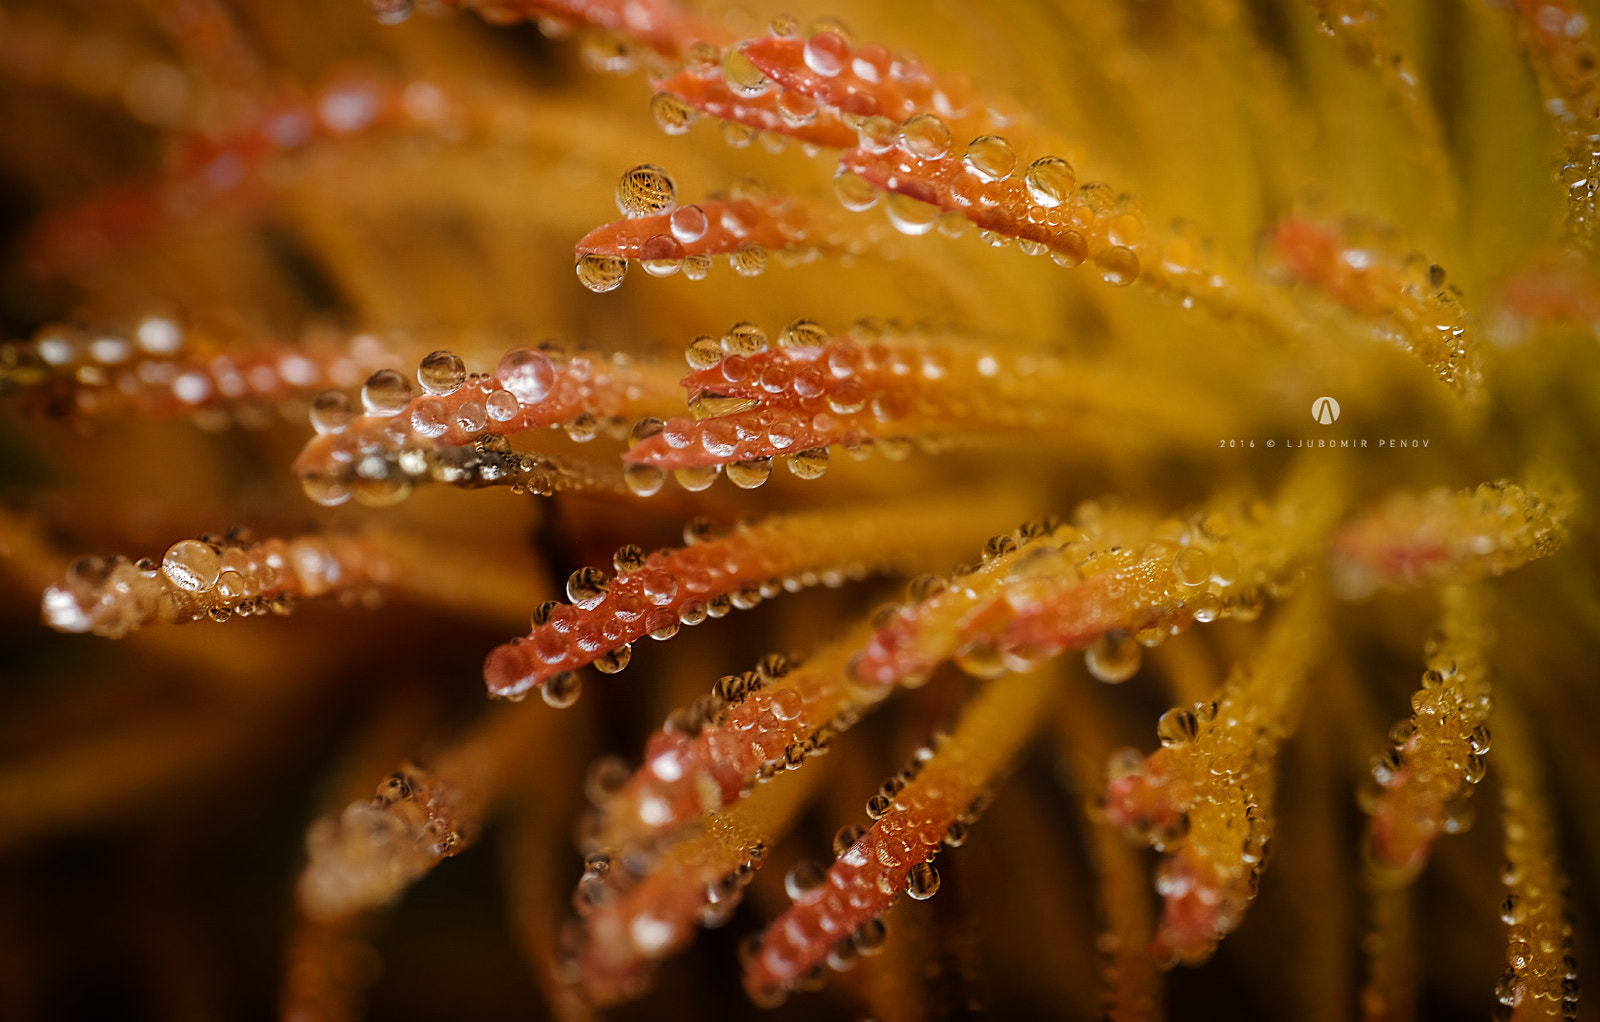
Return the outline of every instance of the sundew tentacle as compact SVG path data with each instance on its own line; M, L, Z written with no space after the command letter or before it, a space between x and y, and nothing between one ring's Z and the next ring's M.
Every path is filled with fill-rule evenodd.
M0 393L44 414L85 421L126 415L154 419L186 415L203 427L214 428L236 422L256 429L271 424L278 409L304 415L304 401L325 388L353 386L394 357L393 341L368 332L339 335L310 332L294 341L244 335L202 317L190 320L170 312L154 313L96 325L51 324L36 331L30 340L0 344Z
M1567 881L1559 861L1558 837L1550 808L1541 792L1547 791L1540 762L1538 742L1520 708L1507 700L1496 709L1496 764L1501 777L1501 795L1506 861L1501 878L1508 892L1499 909L1506 928L1506 971L1497 985L1494 1018L1502 1020L1572 1020L1578 1017L1579 982Z
M1225 501L1192 517L1129 533L1137 545L1110 541L1094 515L1079 515L1076 525L1046 528L1025 545L1007 536L991 540L984 565L960 577L882 626L853 668L859 683L868 686L926 672L948 657L978 677L1005 669L1025 669L1066 649L1086 649L1086 666L1104 682L1121 682L1139 670L1142 645L1155 645L1191 626L1225 617L1251 621L1260 613L1265 594L1285 594L1295 586L1338 514L1336 472L1305 460L1284 487L1276 505L1252 516Z
M929 444L1045 427L1067 445L1142 444L1164 441L1194 442L1194 419L1224 424L1238 421L1239 412L1221 400L1177 383L1162 384L1113 364L1031 355L1014 360L1000 356L998 348L863 322L845 336L833 335L812 320L796 320L780 331L772 344L765 329L749 322L734 324L721 339L702 335L685 352L691 371L684 379L695 418L676 417L651 430L625 456L629 465L679 471L679 481L693 490L710 484L720 466L741 486L740 464L779 458L804 479L821 475L831 446L860 449L871 442L896 459L916 441Z
M1368 833L1368 867L1377 882L1392 886L1407 883L1425 866L1433 843L1440 835L1459 833L1470 827L1476 814L1470 795L1485 775L1491 739L1488 722L1492 701L1485 654L1489 633L1481 591L1451 585L1443 590L1440 631L1426 643L1427 666L1420 689L1412 696L1413 714L1390 729L1392 748L1372 761L1373 787L1363 792L1363 807L1371 818Z
M1455 492L1440 488L1421 494L1400 492L1341 527L1331 544L1333 581L1339 596L1361 599L1377 589L1405 589L1431 583L1465 583L1515 570L1529 561L1552 555L1563 543L1572 504L1571 495L1554 490L1545 496L1516 482L1502 480Z
M822 778L820 768L776 779L722 812L708 814L694 831L677 839L651 858L641 872L636 872L629 855L592 855L574 898L583 919L583 938L573 950L575 977L592 1000L603 1006L636 995L654 963L682 949L692 939L696 926L714 927L724 924L738 906L746 886L765 860L767 850L789 829Z
M745 968L744 989L760 1002L771 1003L842 946L854 953L870 952L883 941L881 917L904 892L918 899L932 897L940 883L932 861L945 844L959 845L965 827L974 821L1000 776L1045 719L1045 708L1060 680L1052 671L1005 675L989 685L968 704L950 737L918 759L910 780L896 781L893 795L876 795L867 806L872 826L845 847L820 879L789 885L795 904L765 930Z
M1237 927L1256 892L1273 827L1277 753L1296 728L1308 676L1327 642L1324 601L1314 590L1289 601L1269 627L1258 651L1235 671L1212 702L1169 710L1157 726L1162 748L1139 762L1137 755L1114 757L1105 803L1107 818L1167 853L1157 869L1156 887L1166 904L1150 953L1161 963L1197 963L1209 957L1223 937Z
M1472 324L1456 290L1447 286L1445 269L1416 255L1402 260L1388 253L1381 238L1362 238L1357 231L1336 229L1300 217L1281 221L1271 229L1270 240L1277 259L1292 279L1323 293L1367 326L1374 338L1396 344L1413 354L1443 382L1471 400L1479 397L1482 381Z
M450 351L436 351L423 358L416 373L421 393L396 369L373 372L361 390L361 413L347 395L335 390L323 393L312 402L311 421L319 435L308 442L293 465L309 497L321 504L336 505L355 497L363 503L385 505L403 499L414 481L429 478L464 486L519 485L537 492L618 485L551 456L521 456L512 451L505 437L530 430L563 427L575 441L591 440L605 427L615 431L639 414L671 407L677 389L665 367L619 355L603 359L586 353L568 354L559 345L515 348L504 354L494 375L469 374L462 358Z
M396 563L385 545L366 536L330 534L255 541L242 529L223 536L205 536L173 543L159 562L148 557L135 562L117 554L108 558L85 557L74 563L65 578L46 589L41 608L45 623L58 630L120 638L156 622L226 621L235 616L291 613L300 600L330 596L358 600L397 579Z
M535 627L526 637L496 648L485 661L484 676L492 695L519 699L536 688L552 699L546 687L559 677L563 688L570 684L570 672L593 662L609 673L621 670L630 658L631 643L648 635L667 639L683 624L695 625L735 608L749 608L778 593L824 582L833 584L899 564L923 563L930 553L947 553L959 539L959 527L976 508L967 502L957 500L779 515L685 547L645 555L636 547L624 547L614 560L615 578L598 568L579 569L566 583L570 605L544 605L535 615Z

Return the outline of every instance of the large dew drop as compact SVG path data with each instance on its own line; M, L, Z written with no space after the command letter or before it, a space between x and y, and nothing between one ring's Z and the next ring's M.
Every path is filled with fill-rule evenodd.
M676 186L670 174L660 167L652 164L641 164L626 172L618 181L615 196L618 209L626 218L636 218L670 212L676 206Z
M578 259L575 269L580 282L589 290L599 293L607 292L619 287L626 275L628 261L624 258L590 253L583 255Z
M221 557L218 551L209 544L195 540L184 540L175 544L166 552L162 564L162 572L175 586L188 592L199 593L210 589L216 585L221 567Z
M532 404L543 400L549 393L554 384L555 370L548 356L539 350L523 347L507 352L501 359L496 375L503 387L521 404Z

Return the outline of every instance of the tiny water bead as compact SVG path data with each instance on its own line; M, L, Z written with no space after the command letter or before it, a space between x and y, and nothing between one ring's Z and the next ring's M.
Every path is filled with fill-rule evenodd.
M620 286L626 275L628 262L625 258L591 253L586 253L579 257L575 266L576 273L581 283L591 291L599 293L609 292Z
M516 403L534 404L546 399L555 383L555 369L548 355L534 348L523 347L510 350L502 356L495 376ZM502 414L509 408L502 400L497 406ZM496 405L491 396L490 415L496 415Z
M1104 281L1114 286L1126 286L1133 283L1138 277L1141 269L1138 257L1132 250L1118 246L1111 246L1094 255L1094 261Z
M163 574L177 587L191 593L205 592L217 584L222 564L222 554L212 544L195 540L184 540L172 546L165 554L161 567Z
M891 224L901 233L911 236L920 236L929 233L939 222L942 212L939 207L898 192L891 192L886 199L886 212Z
M429 354L421 360L417 373L418 381L425 393L443 396L454 394L467 380L467 371L464 361L454 352L439 350Z
M581 694L582 681L577 672L565 671L552 676L540 688L541 697L547 705L558 709L570 707L575 703Z
M932 862L920 862L914 864L909 871L907 879L907 895L914 900L926 900L932 898L940 888L940 877Z
M395 369L381 369L371 375L362 387L361 398L366 414L387 417L400 414L411 400L413 393L410 383Z
M683 267L685 252L683 244L671 235L662 234L653 236L645 241L640 249L639 258L641 265L649 275L659 277L668 276L678 273Z
M687 204L673 209L669 217L669 226L673 237L683 244L690 244L700 241L710 227L709 219L703 208L694 204Z
M310 412L310 420L313 427L319 434L334 434L344 431L356 417L353 403L343 391L329 390L320 393L312 401Z
M1115 630L1101 636L1085 651L1085 666L1094 677L1103 682L1116 684L1127 680L1139 671L1142 661L1142 650L1138 642L1127 631Z
M923 160L935 160L944 157L949 151L951 144L951 134L949 126L938 116L931 114L918 114L907 120L900 128L899 145L910 155Z
M1030 164L1025 174L1025 183L1030 199L1036 204L1049 208L1057 207L1067 200L1072 193L1075 183L1075 175L1070 165L1060 157L1045 156Z
M750 242L729 256L729 264L738 275L746 277L759 276L765 269L768 262L768 255L766 247Z
M617 184L615 195L617 207L625 218L636 218L670 212L676 205L676 185L670 174L661 167L651 164L640 164L622 175Z
M651 113L659 128L668 135L685 135L699 115L692 106L679 97L667 92L658 92L652 98L650 104Z
M963 167L982 182L995 183L1006 180L1014 172L1017 160L1015 152L1008 140L998 136L986 135L975 139L969 144L962 158Z
M864 176L841 168L840 172L836 174L833 184L835 196L843 207L852 212L866 211L876 204L882 194L881 190Z
M850 57L850 46L843 34L830 30L821 30L810 36L805 43L802 53L802 58L806 66L815 73L826 78L836 77L843 72Z

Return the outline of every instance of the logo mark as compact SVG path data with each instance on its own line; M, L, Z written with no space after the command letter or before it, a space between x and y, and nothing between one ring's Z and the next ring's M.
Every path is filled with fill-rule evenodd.
M1321 424L1327 425L1334 423L1340 417L1340 406L1336 399L1329 397L1320 397L1313 403L1312 412L1314 420Z

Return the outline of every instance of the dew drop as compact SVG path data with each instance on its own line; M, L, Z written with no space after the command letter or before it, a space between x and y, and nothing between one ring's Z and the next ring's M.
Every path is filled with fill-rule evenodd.
M871 208L880 199L881 191L874 184L864 177L851 171L841 169L835 176L833 184L835 196L844 208L853 212L861 212Z
M173 545L165 554L161 568L164 575L176 586L185 591L195 593L207 591L216 585L221 567L221 554L209 544L194 540L184 540Z
M686 256L683 271L685 277L692 280L702 280L706 278L711 268L712 262L710 255L700 254Z
M890 192L886 200L886 211L891 224L901 233L911 236L920 236L928 233L937 225L942 211L936 206L897 192Z
M344 392L336 390L325 390L313 399L310 411L310 421L317 433L323 435L340 433L346 429L355 417L353 405L348 396Z
M1065 201L1072 192L1076 177L1071 167L1065 160L1050 155L1034 161L1026 170L1025 183L1031 200L1042 207L1053 208Z
M790 869L785 877L785 891L792 900L798 903L814 901L826 882L827 874L816 862L809 860L802 860Z
M645 272L652 276L659 277L669 276L678 273L683 267L685 252L683 245L673 235L661 234L647 239L640 248L639 260Z
M676 186L670 174L662 168L653 164L640 164L622 175L616 187L615 198L620 212L627 218L637 218L670 212L676 204Z
M411 428L420 436L427 438L437 438L449 430L449 411L446 403L436 397L425 397L415 402L410 418Z
M815 348L823 346L828 338L828 332L824 327L812 320L801 318L793 321L780 332L777 341L779 348Z
M748 243L729 256L729 264L738 275L745 277L759 276L765 270L768 260L767 250L759 244Z
M699 205L689 204L678 207L672 211L668 220L673 237L683 244L691 244L699 241L706 233L709 228L709 218Z
M820 31L810 37L804 45L802 56L807 67L818 75L829 78L837 76L842 72L849 57L849 45L844 37L834 31Z
M763 95L774 87L774 83L754 64L744 52L742 46L732 46L723 54L722 65L723 75L731 89L737 94L746 98L754 98Z
M581 283L591 291L599 293L609 292L620 286L626 274L627 260L620 257L589 253L581 256L577 261L575 269Z
M907 895L914 900L928 900L936 894L940 885L940 876L931 862L920 862L913 865L909 872L907 882Z
M1179 551L1173 558L1173 572L1178 581L1184 586L1194 587L1203 585L1210 580L1211 569L1210 558L1205 551L1197 547L1191 546Z
M863 119L857 128L859 147L867 153L878 154L887 153L894 147L899 137L899 129L895 122L880 114Z
M804 479L815 479L821 477L826 471L829 460L829 452L827 447L818 447L794 453L788 457L788 464L791 472L798 477Z
M743 321L732 325L720 341L720 348L729 354L750 355L765 351L768 345L768 337L764 330L754 323Z
M718 474L718 466L714 465L681 467L674 471L674 478L683 489L693 492L698 492L706 489L713 484Z
M440 349L429 354L422 359L417 372L417 378L424 391L430 394L447 395L455 393L466 381L467 373L465 364L458 354Z
M1198 734L1199 722L1193 712L1179 708L1174 708L1165 712L1158 721L1157 735L1163 746L1170 747L1178 747L1192 743Z
M685 353L687 364L694 370L705 370L715 367L722 359L725 353L722 343L718 338L708 335L702 335L695 338L688 346Z
M551 676L540 688L541 696L546 704L554 708L566 708L574 704L580 696L582 684L580 676L576 672L564 671Z
M1140 264L1137 256L1131 249L1112 245L1094 256L1094 260L1105 282L1114 286L1127 286L1136 280L1140 272Z
M593 662L596 669L605 674L616 674L623 670L628 664L631 658L631 645L625 643L596 658Z
M507 422L514 418L520 410L520 404L515 396L509 390L494 390L487 395L484 403L487 417L494 422Z
M652 98L650 104L651 113L658 126L664 133L675 136L686 134L698 116L696 110L680 97L666 92L658 92Z
M368 7L374 18L381 25L395 25L403 23L410 18L414 11L414 0L368 0Z
M759 487L768 480L771 470L771 457L760 457L729 463L726 467L727 478L736 486L742 489L753 489Z
M508 393L520 404L533 404L542 401L549 393L555 383L555 369L548 356L543 352L533 348L521 347L508 352L502 357L495 376Z
M655 465L641 463L627 465L623 472L624 482L631 492L640 497L648 497L658 493L665 481L665 470Z
M921 160L935 160L943 158L949 151L951 143L950 127L937 115L923 113L909 118L901 127L899 135L899 145L907 153Z
M987 184L1006 180L1015 171L1016 157L1014 149L1006 139L993 135L986 135L975 139L969 144L962 159L963 164L967 171Z
M412 385L395 369L381 369L369 376L362 389L361 398L367 414L386 417L400 414L412 397Z
M566 590L569 600L575 605L585 610L592 610L604 601L609 588L609 582L604 572L595 567L584 567L576 570L570 575L566 585Z
M1114 630L1106 633L1096 640L1085 653L1085 664L1090 673L1100 681L1108 683L1119 683L1127 680L1137 673L1142 661L1142 649L1127 631Z

